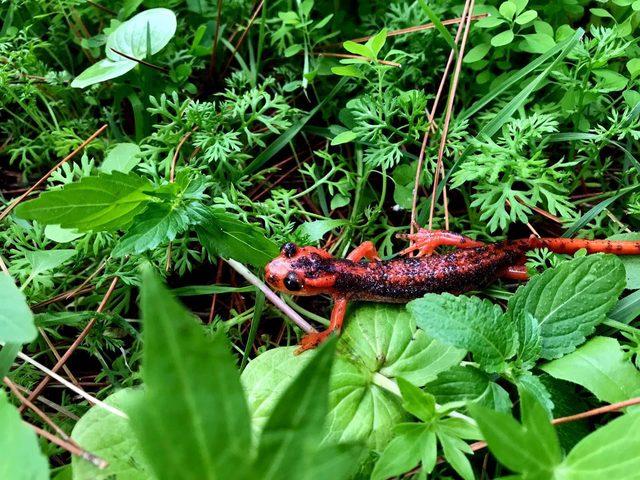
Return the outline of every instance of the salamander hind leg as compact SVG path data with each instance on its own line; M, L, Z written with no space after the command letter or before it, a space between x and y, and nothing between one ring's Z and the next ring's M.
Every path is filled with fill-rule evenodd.
M346 297L337 297L334 302L333 311L332 309L330 324L326 330L319 332L314 332L306 334L302 339L298 348L294 353L299 354L307 350L314 349L334 332L338 332L341 330L346 312L347 304L348 302Z
M417 251L417 256L420 257L430 255L434 252L437 247L445 245L450 246L454 246L458 248L475 248L484 245L483 243L457 233L444 230L436 230L420 229L416 234L401 234L397 235L398 238L407 239L413 244L400 252L401 256Z

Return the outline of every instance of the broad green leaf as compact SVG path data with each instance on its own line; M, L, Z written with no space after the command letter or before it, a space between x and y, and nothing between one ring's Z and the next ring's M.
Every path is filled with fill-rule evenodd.
M72 87L81 88L123 75L135 67L137 62L116 52L120 52L135 59L141 60L158 52L167 45L175 33L177 25L175 14L170 10L163 8L156 8L141 12L130 19L121 24L108 36L105 49L106 58L88 68L75 78L71 85Z
M518 319L516 326L519 346L518 344L517 358L520 364L524 368L530 368L534 366L536 361L540 356L542 346L540 341L542 341L539 324L535 317L530 312L525 312L523 317Z
M78 232L74 229L66 229L54 224L50 224L45 226L44 233L45 237L58 243L68 243L81 237L85 234Z
M625 285L625 272L621 262L617 257L610 255L590 255L562 263L558 267L550 269L530 280L527 285L520 287L509 302L507 315L515 323L523 322L527 314L533 315L539 325L541 340L541 357L547 359L557 358L575 349L593 331L615 304Z
M301 480L324 480L328 479L337 480L346 480L354 478L361 465L361 458L366 451L361 444L351 444L344 443L340 444L324 445L317 448L313 455L306 455L303 459L309 465L302 469Z
M640 74L640 58L631 58L626 64L627 71L629 72L632 78L634 78Z
M145 384L144 400L130 410L132 425L149 463L158 479L188 479L247 478L247 454L251 445L250 419L235 363L229 344L222 330L212 337L206 336L194 317L172 297L160 280L148 268L144 271L141 293L141 308L143 324L143 377Z
M605 18L609 18L613 19L614 17L607 10L600 8L591 8L589 11L594 15L598 17Z
M464 352L431 339L422 331L416 331L415 324L403 308L376 304L360 306L352 311L338 345L338 356L332 372L330 392L330 412L328 418L328 434L324 441L333 442L365 441L372 448L382 449L391 438L394 425L408 417L401 405L401 398L388 390L398 391L393 378L402 377L418 387L435 378L438 374L457 364L464 357ZM283 347L267 351L249 363L242 376L254 422L254 428L260 429L278 397L313 354L293 355L294 347Z
M397 380L397 382L402 396L403 402L402 404L404 409L424 422L428 422L433 419L435 412L435 399L433 395L429 394L400 377Z
M640 474L640 434L640 413L633 413L624 415L610 422L585 438L574 447L559 467L556 476L557 480L600 480L605 478L619 480L630 480L639 478Z
M506 30L491 38L491 45L495 47L499 47L510 44L514 38L514 34L512 30Z
M534 375L530 371L519 372L519 373L515 378L515 382L522 398L524 390L525 391L540 404L544 407L550 420L552 413L554 408L554 404L548 391L545 386L541 381L539 377Z
M76 77L71 83L71 87L78 88L82 88L119 77L127 73L136 67L139 63L133 60L125 59L115 61L108 59L103 59L87 68Z
M360 44L352 41L345 41L343 44L343 48L352 54L357 55L371 59L375 58L376 56L372 49L367 45Z
M504 18L508 20L512 20L517 11L517 7L515 3L511 1L504 1L499 7L499 12Z
M533 33L531 34L524 35L524 40L520 44L520 48L528 53L541 54L545 52L554 47L556 43L553 37L549 35L542 33Z
M80 457L72 456L73 474L73 480L109 480L115 477L119 480L150 480L154 479L149 465L135 436L129 420L115 416L101 408L93 406L76 424L71 436L77 443L87 450L106 460L110 465L105 469L101 470ZM128 388L116 392L105 399L106 403L125 412L136 406L143 396L142 390L132 388Z
M534 20L538 15L536 11L534 10L528 10L524 12L523 12L516 17L515 22L520 25L524 25Z
M491 48L491 45L487 43L482 43L469 50L466 54L463 61L466 63L472 63L483 59L487 54Z
M595 337L574 352L546 364L541 367L544 371L556 378L579 384L586 388L602 401L613 403L625 400L640 395L640 373L626 356L616 339L607 337Z
M470 405L470 411L477 422L490 450L500 462L515 472L540 475L524 478L551 478L551 474L561 459L558 440L544 408L531 397L528 393L524 392L521 405L523 420L521 426L511 415L493 411L478 405Z
M418 326L431 336L443 342L469 351L473 354L475 361L488 371L502 371L505 367L505 361L514 355L517 344L517 338L513 325L505 316L500 307L487 300L482 300L476 297L456 296L446 293L441 295L435 294L428 294L407 304L407 308L414 318Z
M473 470L469 461L462 451L460 447L464 447L468 451L468 446L461 440L455 437L438 432L437 437L443 448L443 454L445 459L449 464L460 476L464 480L474 480Z
M118 171L124 173L129 173L141 160L140 153L140 149L138 145L133 143L118 143L108 152L100 168L100 170L106 173L110 173L114 171Z
M18 288L11 277L4 273L0 272L0 341L6 343L11 343L22 344L32 342L37 336L37 331L34 324L33 315L28 306L27 301L24 295Z
M352 65L345 66L333 67L332 66L331 70L334 74L346 77L365 78L364 74L356 67Z
M350 142L357 138L358 134L350 130L348 130L340 133L334 137L331 141L331 145L338 145Z
M126 227L145 206L149 198L144 192L153 188L146 179L132 173L126 174L114 171L110 174L102 173L96 176L84 177L80 181L66 185L61 189L44 192L38 198L19 205L16 209L16 214L21 218L37 221L44 224L57 224L65 228L75 228L81 231L111 231Z
M618 91L622 90L626 87L628 80L626 77L614 71L606 69L594 69L593 74L599 79L596 86L600 91L609 92Z
M315 242L323 238L324 235L330 231L348 225L348 220L336 219L329 219L327 220L317 220L303 223L297 229L296 233L299 237L304 238L309 242Z
M257 226L241 221L238 217L218 209L210 208L204 215L204 220L195 228L200 241L210 255L234 259L242 263L248 263L257 267L262 267L279 254L279 249L271 240L266 237L266 232Z
M380 52L386 41L387 33L387 29L383 29L375 35L367 42L367 46L370 46L370 48L373 53L373 58L377 58Z
M395 477L410 470L420 462L423 452L424 439L429 435L434 436L433 432L426 430L424 426L416 424L416 428L410 428L407 432L397 436L389 443L382 453L376 464L371 477L372 480L383 480Z
M299 478L309 466L305 464L304 458L311 453L320 442L328 408L329 377L334 358L336 338L329 340L316 351L294 379L279 397L261 433L258 452L254 464L254 474L263 480L289 478Z
M625 267L626 277L626 288L635 290L640 289L640 255L625 255L619 257ZM609 240L640 240L640 233L627 233L623 234L619 234L608 237Z
M4 391L0 390L0 478L10 480L49 480L49 469L48 460L40 449L36 433L24 424L16 408L10 404Z

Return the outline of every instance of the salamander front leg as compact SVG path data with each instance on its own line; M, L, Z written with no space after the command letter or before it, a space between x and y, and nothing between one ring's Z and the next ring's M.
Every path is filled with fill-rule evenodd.
M309 333L302 338L299 348L295 352L299 354L307 350L315 348L330 335L334 331L339 332L342 327L348 302L347 298L343 296L334 296L334 303L329 326L326 330L319 332ZM355 248L347 257L347 259L356 262L365 259L372 261L376 261L380 260L377 250L372 242L367 241Z
M444 230L434 230L420 229L416 234L400 234L396 236L402 239L406 239L412 242L410 246L400 252L401 256L416 251L418 257L430 255L434 252L437 247L445 245L450 246L454 246L458 248L475 248L484 245L483 243L462 235L452 232Z
M330 324L326 330L319 332L307 333L302 339L298 348L295 353L299 354L307 350L314 349L330 335L334 331L338 332L341 330L345 315L348 301L346 297L335 297L333 309L331 315Z

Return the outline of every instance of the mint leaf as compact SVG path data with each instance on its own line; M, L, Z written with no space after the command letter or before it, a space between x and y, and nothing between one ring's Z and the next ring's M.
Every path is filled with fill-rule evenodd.
M271 240L266 237L266 232L260 228L242 221L236 216L215 208L211 208L204 213L204 220L196 228L199 240L210 255L232 258L242 263L248 263L257 267L262 267L279 254L279 249Z
M515 383L522 397L524 390L539 403L544 407L550 420L554 405L551 396L547 389L537 376L535 376L527 371L519 372L519 375L515 377Z
M559 468L557 479L562 480L597 480L606 478L619 480L634 479L638 478L640 467L640 434L640 413L633 413L624 415L610 422L582 440L573 448Z
M24 424L16 408L10 404L4 391L0 390L0 478L15 480L49 480L49 470L48 459L41 453L36 433Z
M153 478L150 466L143 454L141 445L137 440L131 425L130 420L115 416L101 408L94 406L86 412L76 424L72 432L72 438L79 444L89 451L108 461L108 467L101 470L80 457L72 456L73 480L108 480L114 478L125 480L149 480ZM141 389L127 388L118 391L105 399L105 403L127 412L141 401L144 394Z
M144 398L130 413L132 425L148 461L159 479L241 478L245 476L248 468L247 453L251 444L250 423L246 402L228 342L222 331L208 338L192 315L173 298L158 278L147 269L144 273L141 292L141 307L143 322L143 377L146 388Z
M38 198L19 205L16 209L17 216L30 220L35 220L43 224L57 224L65 228L75 228L82 231L111 231L123 228L130 224L134 217L143 209L150 198L144 192L152 188L151 184L145 179L133 173L125 174L115 171L110 174L101 173L96 176L83 177L80 181L66 185L61 189L44 192Z
M542 348L541 330L537 320L531 313L525 312L521 320L516 323L516 328L518 336L519 342L517 353L517 359L522 368L528 369L533 367L540 356Z
M445 371L438 375L437 379L431 382L426 385L426 391L435 396L437 401L442 404L451 402L475 400L484 394L488 387L491 377L481 370L473 366L467 365L463 366L455 366Z
M546 372L556 378L576 383L586 388L602 401L612 403L629 399L640 394L640 373L626 356L616 339L605 337L595 337L574 352L544 365L540 368Z
M500 307L487 300L482 300L476 297L456 296L446 293L440 295L434 294L428 294L421 298L408 303L407 308L414 318L418 326L434 338L459 348L469 350L473 355L475 361L481 364L484 369L490 372L496 372L504 370L506 366L505 361L514 355L517 345L516 334L512 324L506 319Z
M605 317L607 312L614 306L625 285L625 271L620 260L612 255L591 255L566 262L531 279L528 284L519 288L509 302L507 315L513 322L518 324L518 332L526 331L528 327L520 325L526 321L526 314L532 315L536 320L540 329L541 344L540 357L547 359L557 358L574 350L576 346L584 342L586 338Z

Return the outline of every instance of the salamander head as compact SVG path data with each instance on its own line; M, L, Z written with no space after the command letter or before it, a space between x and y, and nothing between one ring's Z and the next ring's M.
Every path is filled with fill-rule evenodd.
M306 296L331 293L336 279L335 274L330 272L329 268L331 256L328 252L314 247L299 247L292 243L285 243L281 250L281 254L270 262L265 268L265 277L268 284L276 290L289 294Z

